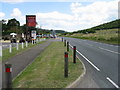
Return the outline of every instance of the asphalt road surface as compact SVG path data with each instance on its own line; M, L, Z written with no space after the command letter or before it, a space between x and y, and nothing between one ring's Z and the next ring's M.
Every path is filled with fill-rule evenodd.
M80 40L82 39L69 38L65 37L63 38L67 40L67 42L68 40L71 46L76 46L77 50L77 54L80 59L82 60L85 65L86 69L86 73L84 77L85 78L82 78L80 83L78 84L76 88L119 88L120 84L119 82L118 84L118 62L119 58L118 60L118 55L120 55L120 52L118 52L118 47L120 46L106 44L92 41L86 40Z

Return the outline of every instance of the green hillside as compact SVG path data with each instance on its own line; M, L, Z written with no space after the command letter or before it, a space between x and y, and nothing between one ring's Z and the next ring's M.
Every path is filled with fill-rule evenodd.
M79 32L80 33L94 33L98 30L112 29L120 28L120 19L119 19L106 23L102 24L94 27L83 30L79 30L75 33Z
M106 23L93 27L88 29L76 31L77 32L67 33L63 34L63 36L67 37L71 37L81 39L94 40L95 41L107 43L112 44L117 44L118 45L119 44L120 46L119 40L120 42L120 38L118 37L120 25L119 26L120 22L120 19L119 19L117 20L116 20Z

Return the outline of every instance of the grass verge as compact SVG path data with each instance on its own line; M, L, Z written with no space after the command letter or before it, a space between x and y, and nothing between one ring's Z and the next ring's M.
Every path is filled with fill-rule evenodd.
M83 67L81 62L77 59L77 63L75 64L73 64L72 58L73 60L72 51L69 51L69 76L68 78L64 78L64 53L66 50L62 42L54 42L49 46L47 47L41 55L37 57L35 61L30 65L28 66L26 70L21 73L13 82L13 87L16 88L64 88L68 85L74 81L81 75L83 71Z
M79 33L69 34L65 35L65 37L69 37L81 39L91 40L99 42L111 44L120 45L119 40L120 42L120 39L118 35L119 34L118 30L120 29L107 29L105 30L99 30L95 32L97 33L91 33L85 34Z
M12 47L12 53L9 53L9 48L3 49L2 51L3 55L1 60L3 60L3 61L8 59L12 57L25 51L28 50L28 49L33 47L46 41L42 41L42 42L37 43L33 45L31 44L33 43L29 43L27 48L24 43L24 48L22 50L22 45L19 45L19 50L16 49L16 47Z

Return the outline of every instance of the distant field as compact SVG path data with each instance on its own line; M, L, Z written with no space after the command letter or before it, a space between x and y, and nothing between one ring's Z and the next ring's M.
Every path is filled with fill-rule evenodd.
M76 33L71 35L69 34L65 35L65 37L70 37L82 39L85 39L98 41L111 44L118 44L118 39L119 41L118 34L118 29L107 29L105 30L100 30L95 32L97 33L89 33L91 34L87 33L89 34Z

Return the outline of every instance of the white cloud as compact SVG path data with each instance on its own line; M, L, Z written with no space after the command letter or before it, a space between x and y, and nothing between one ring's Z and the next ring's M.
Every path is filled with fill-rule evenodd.
M72 13L74 14L74 19L75 17L76 22L81 23L81 24L78 24L82 27L85 28L94 26L105 22L110 20L111 19L116 18L117 20L118 6L118 1L111 1L107 2L103 1L97 1L99 2L95 2L86 6L81 5L83 4L77 3L72 3L71 6ZM84 26L82 26L82 24L83 22Z
M10 3L14 4L15 3L28 2L89 2L102 1L110 1L108 0L0 0L2 2Z
M5 15L5 13L1 12L0 13L0 19L2 19Z
M24 24L25 24L25 16L23 16L21 11L17 8L14 8L11 14L12 18L17 18L15 19L19 20L21 25Z
M20 3L26 1L24 0L0 0L2 2L11 3L15 4L13 3Z
M12 13L11 16L16 17L18 17L22 15L21 11L17 8L14 8Z
M39 23L40 24L44 27L42 28L49 28L60 29L64 29L68 31L80 30L83 29L92 27L106 22L110 21L114 19L117 19L118 7L117 8L118 1L108 1L110 2L102 1L98 1L96 2L95 2L91 4L85 5L87 6L82 5L82 3L72 3L70 7L71 9L72 14L71 15L69 14L64 14L56 11L48 13L37 13L36 16L37 14L37 19Z

